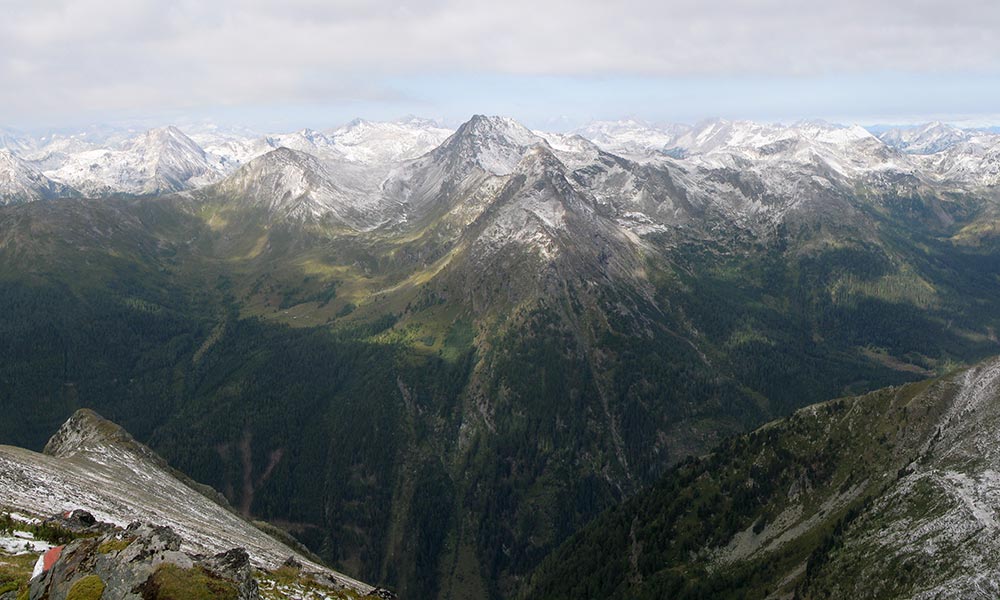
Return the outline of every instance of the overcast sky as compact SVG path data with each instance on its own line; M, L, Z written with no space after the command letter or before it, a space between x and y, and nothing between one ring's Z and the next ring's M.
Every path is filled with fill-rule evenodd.
M567 128L595 118L637 117L652 121L692 121L712 117L788 120L817 117L844 122L913 122L933 119L1000 124L1000 1L991 0L431 0L408 2L381 0L16 0L0 0L0 126L35 128L96 123L151 123L208 120L263 129L331 126L356 116L379 119L414 113L456 124L474 113L505 113L536 127Z

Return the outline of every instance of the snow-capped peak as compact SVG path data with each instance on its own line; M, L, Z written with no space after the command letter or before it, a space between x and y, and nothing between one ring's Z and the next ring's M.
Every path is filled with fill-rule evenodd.
M219 167L211 163L204 150L189 137L173 125L147 131L122 143L120 149L102 148L72 154L61 167L46 173L52 178L72 185L87 194L100 195L111 193L144 194L166 193L203 185L219 179L222 173Z
M173 148L180 149L199 155L204 155L203 150L189 137L176 127L172 125L148 130L140 136L128 141L122 145L124 149L133 148L164 150Z
M502 139L518 145L527 147L538 142L539 138L527 128L512 118L499 116L474 115L471 119L460 127L458 134L479 139Z
M438 148L437 152L443 152L464 162L476 165L485 171L497 175L507 175L513 172L528 148L538 143L545 143L543 139L516 121L507 117L476 115L465 123L447 140Z
M269 215L297 221L330 219L356 229L366 229L375 223L378 216L374 206L379 200L371 189L358 189L336 169L337 165L301 151L281 147L249 162L223 181L207 189L208 198L219 198L251 208L261 209Z
M313 195L322 196L329 186L325 168L317 157L294 149L280 147L262 156L254 159L216 186L217 191L236 200L265 210L269 213L280 213L295 217L311 214L318 216L322 213L322 203L314 201Z

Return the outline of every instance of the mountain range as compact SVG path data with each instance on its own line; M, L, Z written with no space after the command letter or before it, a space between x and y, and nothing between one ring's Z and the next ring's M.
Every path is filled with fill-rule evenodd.
M36 450L77 408L94 408L120 424L179 469L219 490L240 513L284 528L336 569L411 598L512 598L524 594L574 594L545 556L589 536L586 523L668 481L725 441L813 403L942 375L1000 353L1000 212L996 134L937 125L878 133L819 122L778 125L730 121L663 127L631 122L595 124L565 135L532 131L510 118L476 115L452 132L417 118L388 123L355 122L333 131L257 136L211 130L185 134L173 128L73 143L16 138L8 153L11 173L0 220L0 404L12 418L0 422L0 440ZM786 506L761 495L762 512L734 512L708 545L697 535L666 565L712 570L714 563L689 561L684 552L716 547L755 522L771 523ZM811 469L836 471L846 459L838 447L809 457ZM607 590L638 593L646 588L608 576ZM585 549L610 570L617 564L588 541ZM758 590L798 587L795 576L786 586L771 578ZM54 194L24 193L39 186L70 186ZM875 452L879 437L851 441ZM568 566L587 562L564 548ZM896 469L903 455L873 465ZM657 570L646 564L633 572L652 578ZM781 454L773 470L793 473ZM722 496L743 498L728 482Z
M279 148L288 148L324 159L349 163L378 164L390 163L419 155L436 146L451 133L428 120L409 118L385 123L356 120L344 126L324 132L305 130L284 134L261 135L240 131L228 132L206 127L193 131L191 138L173 125L138 133L126 132L93 133L86 130L78 133L33 137L10 133L0 139L0 147L23 161L19 170L5 161L2 172L6 181L0 192L3 203L10 203L80 194L91 198L115 195L148 196L201 187L219 181L247 162ZM48 182L25 174L26 169L34 170L64 187L53 192Z
M282 147L309 154L328 162L370 166L391 164L418 157L437 147L453 132L429 120L409 117L391 122L374 122L358 119L343 126L323 131L305 129L285 134L257 134L244 130L201 126L192 129L190 137L173 125L144 132L103 130L35 136L6 131L0 141L0 147L23 162L16 168L9 157L4 165L5 185L0 196L8 203L72 195L74 190L91 198L115 194L148 195L198 188L218 181L255 158ZM673 158L700 168L717 168L740 161L806 163L820 161L845 176L856 176L863 171L885 170L915 174L928 180L963 185L995 183L998 135L988 130L965 130L938 122L920 126L881 129L877 136L860 127L844 127L815 120L786 125L718 120L693 125L652 125L633 120L595 122L565 134L540 132L530 134L568 152L583 153L598 150L641 161ZM22 172L32 169L64 187L52 191L50 184ZM527 143L522 130L520 143Z

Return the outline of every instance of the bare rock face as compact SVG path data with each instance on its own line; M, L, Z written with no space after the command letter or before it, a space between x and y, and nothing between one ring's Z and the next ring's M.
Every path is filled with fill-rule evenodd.
M208 558L181 552L182 538L171 529L134 523L124 530L119 530L99 536L77 539L64 547L58 559L49 570L31 581L29 600L62 600L80 595L84 589L105 600L152 600L169 597L177 590L202 590L212 597L228 598L240 600L257 600L259 596L257 583L253 577L248 553L240 547Z

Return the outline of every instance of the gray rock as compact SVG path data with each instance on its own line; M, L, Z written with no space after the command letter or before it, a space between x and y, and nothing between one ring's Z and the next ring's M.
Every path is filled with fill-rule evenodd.
M219 578L227 580L237 585L239 600L254 600L260 597L257 581L252 577L252 568L249 555L245 549L235 548L228 551L203 560L198 564L211 574Z

